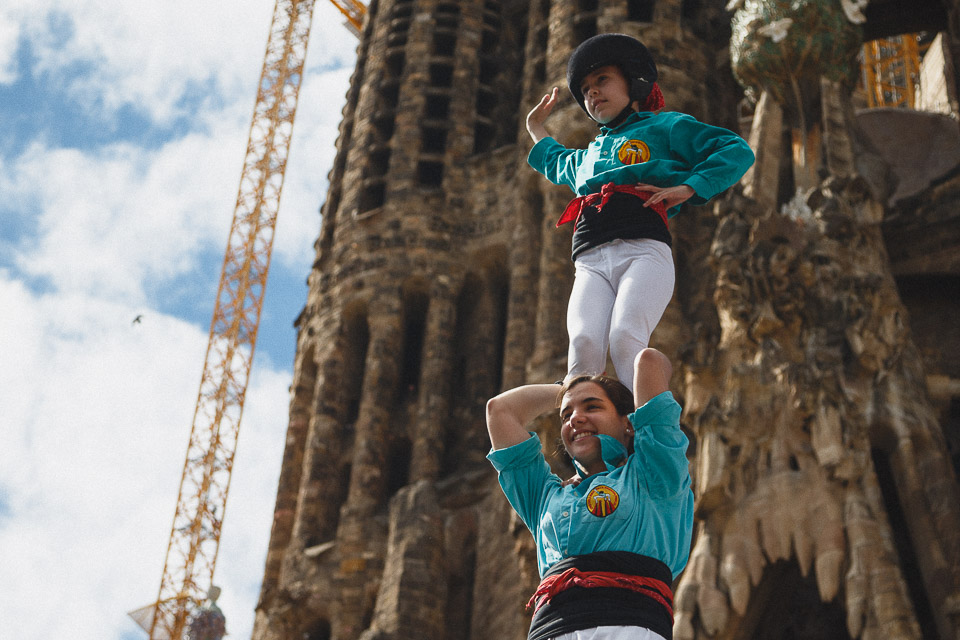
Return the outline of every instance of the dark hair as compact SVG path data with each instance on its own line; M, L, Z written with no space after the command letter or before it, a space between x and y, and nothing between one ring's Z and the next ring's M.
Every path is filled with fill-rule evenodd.
M558 394L558 405L565 394L578 384L589 382L596 384L602 388L620 416L627 416L635 410L635 401L632 393L623 383L616 379L605 375L596 375L582 374L567 381L562 385Z

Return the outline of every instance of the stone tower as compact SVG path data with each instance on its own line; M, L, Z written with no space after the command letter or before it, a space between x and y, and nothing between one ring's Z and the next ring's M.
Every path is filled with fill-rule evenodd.
M793 2L793 17L775 0L371 0L346 104L299 332L287 437L254 636L255 640L524 639L530 618L523 607L538 582L532 538L507 505L486 460L485 400L506 387L558 379L565 372L565 304L572 281L569 232L553 229L570 192L550 185L527 167L523 114L553 85L563 86L566 60L575 45L595 33L618 31L638 36L656 57L667 107L747 135L759 158L754 171L712 206L686 209L671 222L678 279L675 297L651 341L676 362L673 388L684 409L698 509L691 563L675 586L676 638L933 638L960 639L960 363L960 259L960 166L956 90L960 19L957 1L919 0L906 17L899 0ZM824 45L815 63L792 66L786 85L767 82L762 65L791 58L798 39L860 40L910 30L935 34L943 115L859 114L843 69L854 67L854 49ZM596 130L569 99L551 118L551 129L568 146L585 145ZM554 452L559 424L547 416L536 426L558 474L571 474L569 462ZM938 162L897 164L891 144L921 150L939 143ZM840 30L803 20L808 6L843 10Z

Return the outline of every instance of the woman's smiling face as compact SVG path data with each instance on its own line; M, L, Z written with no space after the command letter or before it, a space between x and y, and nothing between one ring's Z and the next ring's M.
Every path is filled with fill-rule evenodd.
M592 473L607 470L601 455L600 441L594 435L608 435L619 441L626 449L632 434L632 428L627 415L620 415L602 387L594 382L582 382L568 390L563 396L560 407L561 427L561 439L568 453Z

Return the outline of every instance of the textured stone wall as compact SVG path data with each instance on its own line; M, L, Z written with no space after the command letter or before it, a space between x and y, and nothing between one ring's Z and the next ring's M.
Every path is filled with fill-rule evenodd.
M658 60L667 106L736 130L743 91L734 84L727 51L730 15L723 0L630 2L615 0L372 0L347 101L299 332L286 445L254 634L256 640L524 639L530 616L523 608L538 581L532 537L506 503L486 460L485 400L506 387L561 378L566 366L565 306L572 280L569 231L553 228L570 192L548 184L524 164L529 145L522 116L552 85L564 86L565 60L578 41L600 31L623 31L643 39ZM956 480L960 414L959 333L942 316L957 310L957 263L949 261L960 203L955 170L892 211L873 181L884 165L858 132L845 88L824 80L816 126L825 147L816 154L818 185L795 197L791 119L782 106L763 98L753 111L750 138L760 160L742 184L708 207L688 208L671 222L678 277L675 297L651 341L676 362L673 386L683 406L697 497L696 541L689 567L676 586L677 638L957 638L960 603L960 501ZM584 145L596 130L566 96L549 126L566 145ZM557 473L572 472L557 448L558 421L547 415L533 425ZM912 239L935 227L944 259L924 262Z

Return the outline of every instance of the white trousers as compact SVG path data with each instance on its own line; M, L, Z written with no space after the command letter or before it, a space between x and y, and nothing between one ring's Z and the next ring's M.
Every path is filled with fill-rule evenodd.
M664 640L663 636L643 627L629 626L602 626L589 629L571 632L554 637L550 640Z
M622 240L618 239L581 253L575 261L575 278L567 310L567 326L569 338L568 361L568 374L598 374L605 370L608 348L618 379L633 391L634 361L637 354L648 346L650 337L673 295L675 272L671 248L666 243L650 239Z

